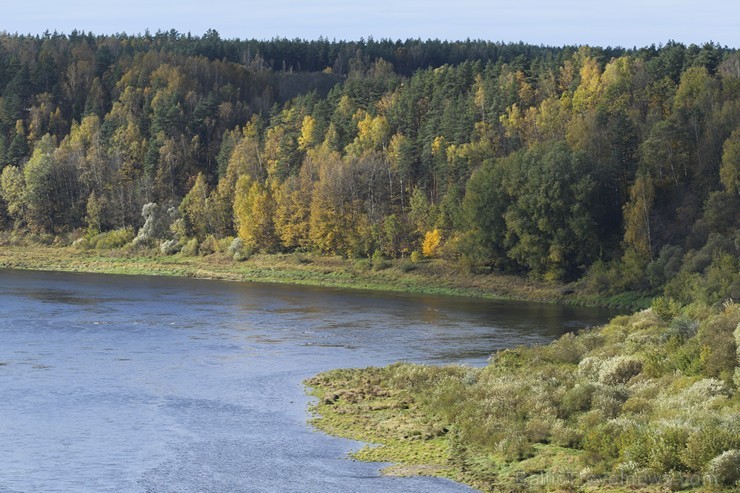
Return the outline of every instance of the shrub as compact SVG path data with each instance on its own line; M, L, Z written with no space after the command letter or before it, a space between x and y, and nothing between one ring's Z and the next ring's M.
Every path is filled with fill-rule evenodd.
M220 252L227 252L234 239L233 237L225 237L218 240L218 244L217 251Z
M652 405L651 401L642 397L633 396L628 399L622 406L621 412L625 413L640 414L644 414L649 413L652 409Z
M181 248L181 253L186 256L196 256L198 253L198 241L196 238L192 238Z
M91 248L90 242L88 238L84 237L80 237L72 243L72 247L77 249L80 250L87 250Z
M372 256L372 267L374 271L379 271L387 268L391 265L385 258L380 250L375 250Z
M414 250L410 255L410 259L412 263L416 264L422 261L422 257L423 258L421 254L418 250Z
M608 422L598 424L586 430L583 440L583 448L593 458L604 461L615 459L619 456L618 438L620 431L616 425L612 422Z
M123 229L114 230L99 234L92 239L90 243L93 245L95 249L110 249L122 247L133 240L134 237L133 228L121 228Z
M715 377L730 381L737 365L737 349L734 332L740 320L740 309L716 315L701 327L698 336L702 349L701 361L704 375Z
M577 384L563 395L561 403L561 407L568 416L578 412L586 411L590 409L593 396L596 389L595 385L588 383L583 384Z
M554 422L550 431L550 438L553 444L564 447L576 448L580 447L583 436L578 429L575 428L568 425L565 421L559 419Z
M664 342L670 339L674 339L679 342L683 342L695 336L699 327L699 323L695 320L685 317L677 317L671 321L670 327L662 336L662 341Z
M543 352L546 359L552 362L559 362L575 364L579 363L582 357L586 352L585 346L580 343L580 339L576 337L573 333L568 333L543 348Z
M232 255L236 254L244 249L244 243L242 239L238 238L234 238L229 245L227 249L227 252Z
M595 357L586 357L579 363L578 368L578 375L583 378L593 381L597 380L602 367L605 361Z
M400 264L399 268L403 273L407 273L412 271L416 269L417 267L414 263L410 262L404 262Z
M707 468L707 475L711 481L724 485L729 486L737 485L740 480L740 450L736 449L732 449L724 452L710 461Z
M232 240L226 252L236 261L244 261L248 259L253 253L253 249L245 245L242 239L237 237Z
M651 306L653 312L663 321L668 322L674 318L679 313L681 306L678 302L668 297L660 296L654 299Z
M623 455L626 459L635 461L640 465L648 467L656 473L663 473L673 470L686 470L683 460L683 456L690 431L690 428L682 424L672 422L657 426L654 424L640 427L630 434L629 438L623 446Z
M213 254L218 251L218 243L213 235L209 235L199 244L199 251L200 255L204 256Z
M170 240L166 240L161 243L160 248L160 252L165 255L171 255L175 254L180 251L181 247L182 247L179 241L174 239Z
M642 362L632 357L618 356L605 361L599 372L599 382L609 385L614 385L627 383L630 379L638 374L642 371Z
M598 392L593 397L591 405L593 409L601 411L606 418L614 418L618 416L622 408L624 401L620 399L608 392Z
M534 450L525 433L521 430L509 429L505 434L504 438L500 440L497 446L497 450L506 461L512 462L522 460L532 456Z
M729 423L725 420L716 419L702 421L699 426L691 432L686 442L686 447L682 453L682 460L688 469L698 472L705 469L712 459L727 450L740 447L740 436L737 424Z
M148 244L155 240L162 239L172 239L172 224L179 219L180 214L176 207L171 207L154 203L147 203L142 208L142 216L145 221L135 238L134 242Z
M696 382L682 392L680 398L683 402L694 405L706 404L718 397L729 397L731 392L727 385L722 381L714 378L706 378Z

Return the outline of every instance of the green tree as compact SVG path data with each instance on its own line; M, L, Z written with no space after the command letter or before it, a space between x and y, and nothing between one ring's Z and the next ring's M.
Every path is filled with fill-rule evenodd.
M15 166L11 166L4 167L0 178L0 191L7 206L7 211L10 217L14 220L15 229L21 228L26 219L26 188L23 173Z
M722 164L720 170L720 180L726 192L733 195L740 194L740 129L736 129L726 141L723 146Z
M6 153L6 160L11 164L18 166L28 157L29 152L29 148L22 120L17 120L15 127L15 133Z
M583 267L589 265L597 256L600 245L597 230L600 209L596 206L599 189L597 179L590 174L587 162L582 154L574 153L563 142L544 146L539 146L511 155L499 164L504 167L503 183L507 194L512 199L505 212L507 255L519 265L535 274L550 279L570 279L577 275Z

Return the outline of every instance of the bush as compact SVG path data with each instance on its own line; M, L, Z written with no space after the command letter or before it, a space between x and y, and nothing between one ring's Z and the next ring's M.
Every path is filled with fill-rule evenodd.
M85 237L81 237L77 239L72 243L72 247L77 249L80 250L89 250L91 247L89 239Z
M668 297L662 296L655 298L652 303L652 310L662 321L669 322L679 313L681 306L678 302Z
M568 333L559 338L559 339L544 347L543 350L548 361L578 364L582 357L586 353L587 349L573 333Z
M604 361L598 358L594 357L586 357L579 363L578 368L578 375L582 378L593 381L597 380L602 367L603 367Z
M692 431L686 442L686 447L682 453L682 460L686 467L696 472L704 470L710 461L725 451L735 448L740 447L740 436L737 424L729 423L725 420L717 419L711 419L702 421L699 427Z
M372 256L372 270L377 271L384 270L390 266L390 264L385 258L380 250L375 250Z
M510 429L505 434L504 438L497 445L497 450L505 460L510 462L519 461L532 456L534 450L530 442L523 431Z
M412 263L417 264L422 261L423 258L421 253L417 250L415 250L410 254L410 259Z
M171 240L167 240L162 242L160 246L160 252L165 255L173 255L179 252L182 247L178 240L173 239Z
M182 247L181 252L184 256L196 256L198 253L198 241L196 238L192 238Z
M642 370L642 362L632 357L618 356L605 361L599 372L599 382L609 385L614 385L627 383L631 378L639 374Z
M123 229L114 230L99 234L92 238L90 241L91 246L98 250L105 249L113 249L122 247L134 239L134 233L132 228L121 228Z
M218 240L218 244L217 251L220 253L227 252L234 239L233 237L225 237Z
M575 413L589 410L591 407L591 402L596 389L595 385L588 383L584 384L578 384L564 394L561 401L561 407L568 417L569 416Z
M647 265L646 274L651 286L655 288L662 286L665 282L676 276L680 270L684 252L680 246L666 245L661 250L658 257Z
M711 482L715 482L723 485L730 486L737 485L740 480L740 450L734 449L726 451L709 462L707 469L707 475Z
M232 240L226 252L236 261L244 261L249 259L253 253L253 249L246 246L241 238L236 237Z
M399 270L400 268L401 272L406 273L410 272L416 269L417 267L414 263L410 262L404 262L399 265Z
M218 251L218 243L213 235L209 235L200 243L199 247L199 251L200 255L204 256L213 254Z
M691 427L679 422L664 422L660 425L652 424L633 429L628 438L623 445L623 458L635 461L642 466L648 467L655 472L661 474L673 470L685 470L684 457L687 441L690 435Z
M607 418L614 418L618 416L622 409L623 404L625 400L621 398L618 394L607 390L603 392L601 388L600 391L596 392L593 397L591 403L592 409L601 411L602 414Z
M353 267L359 271L364 272L365 272L369 271L372 267L371 261L368 259L361 259L354 261L353 266Z
M617 458L619 455L618 437L621 432L613 422L601 423L587 429L583 439L583 448L591 457L601 461L609 461Z
M229 245L227 251L230 255L233 255L243 250L244 248L244 243L242 239L238 238L234 238Z
M702 348L701 361L703 372L707 376L719 378L731 382L737 363L737 349L734 332L740 322L740 309L719 314L712 318L701 327L698 336L699 342Z
M685 317L676 317L671 322L669 329L662 335L662 341L664 342L670 339L674 339L681 343L695 336L699 327L699 323L695 320Z
M565 421L559 419L554 422L550 431L550 438L553 443L559 446L564 447L579 448L582 440L583 436L578 429L569 426Z

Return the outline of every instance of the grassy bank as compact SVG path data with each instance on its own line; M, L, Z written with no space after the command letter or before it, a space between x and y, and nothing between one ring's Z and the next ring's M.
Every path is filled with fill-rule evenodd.
M330 371L306 381L316 398L314 425L329 433L372 443L355 454L360 459L398 463L387 471L392 474L422 474L448 477L487 491L738 491L740 476L740 397L736 391L740 380L737 347L740 342L740 307L730 304L712 308L693 306L682 311L657 309L617 318L603 328L561 338L550 345L506 350L496 354L486 368L448 367L396 364L389 367Z
M500 275L472 275L443 260L427 260L417 263L406 260L386 260L378 264L367 259L355 260L298 253L288 254L254 255L243 261L235 261L229 256L220 253L204 256L162 255L151 249L81 250L69 247L29 246L0 246L0 267L22 269L123 274L174 276L242 281L251 281L441 295L464 296L497 299L507 299L630 307L644 303L644 299L614 300L590 298L568 292L562 286L533 281L514 276Z

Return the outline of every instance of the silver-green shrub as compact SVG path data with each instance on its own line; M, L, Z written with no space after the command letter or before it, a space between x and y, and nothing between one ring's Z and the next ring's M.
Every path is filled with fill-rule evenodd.
M631 378L639 374L642 370L642 362L636 358L625 356L618 356L606 360L601 367L599 373L599 382L609 385L614 385L627 383Z
M724 452L710 461L707 466L706 476L710 483L717 483L728 486L740 486L740 450L736 449L732 449Z

